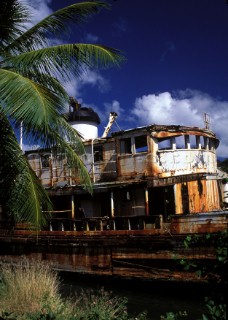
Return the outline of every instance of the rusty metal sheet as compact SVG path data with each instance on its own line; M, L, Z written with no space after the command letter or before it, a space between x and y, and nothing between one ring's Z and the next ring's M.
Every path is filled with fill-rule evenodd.
M193 131L189 130L184 132L182 131L178 131L172 132L174 131L170 131L166 130L168 131L151 132L151 136L158 138L165 138L179 136L191 135L198 136L202 136L211 138L215 138L216 139L214 134L211 132L197 131Z

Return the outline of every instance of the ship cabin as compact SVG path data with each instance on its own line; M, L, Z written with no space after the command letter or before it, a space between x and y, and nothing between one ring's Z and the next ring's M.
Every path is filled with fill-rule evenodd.
M69 121L81 135L85 134L83 141L85 149L85 153L82 158L90 176L93 187L93 194L88 193L81 184L77 174L77 169L69 167L65 156L61 154L53 156L52 150L35 150L27 151L26 155L31 166L46 189L53 203L54 208L49 217L49 230L87 230L91 231L108 230L122 230L159 229L164 224L168 225L172 221L181 217L193 218L197 216L204 217L209 214L218 214L222 208L221 180L217 177L217 163L216 152L219 142L214 133L207 128L189 127L177 125L151 125L115 132L108 135L109 125L103 136L99 137L96 129L101 120L91 109L79 107L69 113ZM112 113L112 123L115 119L116 114Z

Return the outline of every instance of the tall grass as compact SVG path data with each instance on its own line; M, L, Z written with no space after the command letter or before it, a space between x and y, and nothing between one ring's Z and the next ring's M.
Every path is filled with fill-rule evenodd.
M59 281L56 272L53 271L50 266L40 261L30 261L22 258L17 264L13 263L5 263L0 266L0 274L1 278L0 285L0 311L8 311L18 313L27 313L29 312L34 313L41 309L45 302L49 304L53 309L60 303L61 299L59 292Z
M31 261L24 259L16 263L4 263L0 265L0 319L27 320L131 320L135 319L142 320L147 320L147 316L143 313L134 318L130 318L127 311L127 300L123 298L114 296L102 289L100 292L94 293L93 291L83 292L75 297L64 300L60 294L60 282L57 273L51 267L51 266L40 261Z

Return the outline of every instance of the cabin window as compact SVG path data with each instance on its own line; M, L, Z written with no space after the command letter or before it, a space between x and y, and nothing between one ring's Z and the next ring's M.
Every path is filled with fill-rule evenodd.
M131 138L124 138L126 139L121 139L120 142L120 154L130 154L132 153L131 146Z
M102 145L97 145L99 146L94 146L94 162L104 161L103 160L103 150Z
M49 168L49 161L50 155L48 154L42 154L41 157L41 162L42 168Z
M196 136L196 140L197 148L199 149L203 149L204 147L204 141L203 136Z
M212 152L215 148L213 139L209 139L209 150L212 150Z
M136 136L135 139L135 152L138 153L143 152L147 152L148 150L147 140L147 136L145 135L141 135L143 136Z
M191 149L197 149L198 147L197 148L196 136L194 135L189 135L189 138Z
M204 137L204 147L205 149L209 149L209 138L208 137Z
M204 142L205 144L204 137L202 136L200 136L200 143L199 141L201 148L201 149L205 149L205 145Z
M185 149L190 149L190 142L189 135L187 135L184 137L185 141Z
M158 150L167 150L171 149L171 140L169 137L168 139L160 140L158 142Z
M185 147L185 141L184 136L178 136L175 138L176 148L177 149L184 149Z

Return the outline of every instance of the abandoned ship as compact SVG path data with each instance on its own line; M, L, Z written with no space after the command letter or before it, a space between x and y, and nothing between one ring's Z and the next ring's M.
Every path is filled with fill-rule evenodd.
M10 230L2 228L0 239L0 259L17 259L22 256L50 261L55 269L87 274L126 277L134 277L146 279L200 281L194 272L183 271L177 262L181 259L192 259L205 263L214 263L216 257L215 248L203 244L191 248L183 246L187 235L203 236L209 233L215 234L226 229L228 213L226 209L228 201L227 192L228 188L227 179L222 179L218 174L216 152L219 142L215 134L209 129L205 120L205 128L191 127L176 125L150 125L111 133L111 127L117 116L114 112L110 113L109 122L102 136L98 137L99 116L91 109L82 107L78 103L75 109L70 108L67 118L70 124L82 135L85 148L85 154L82 159L89 173L93 186L93 195L86 192L80 184L76 169L69 167L63 154L53 158L51 150L41 149L26 151L26 155L33 169L46 189L53 203L54 209L49 215L47 226L44 230L35 231L20 223Z

